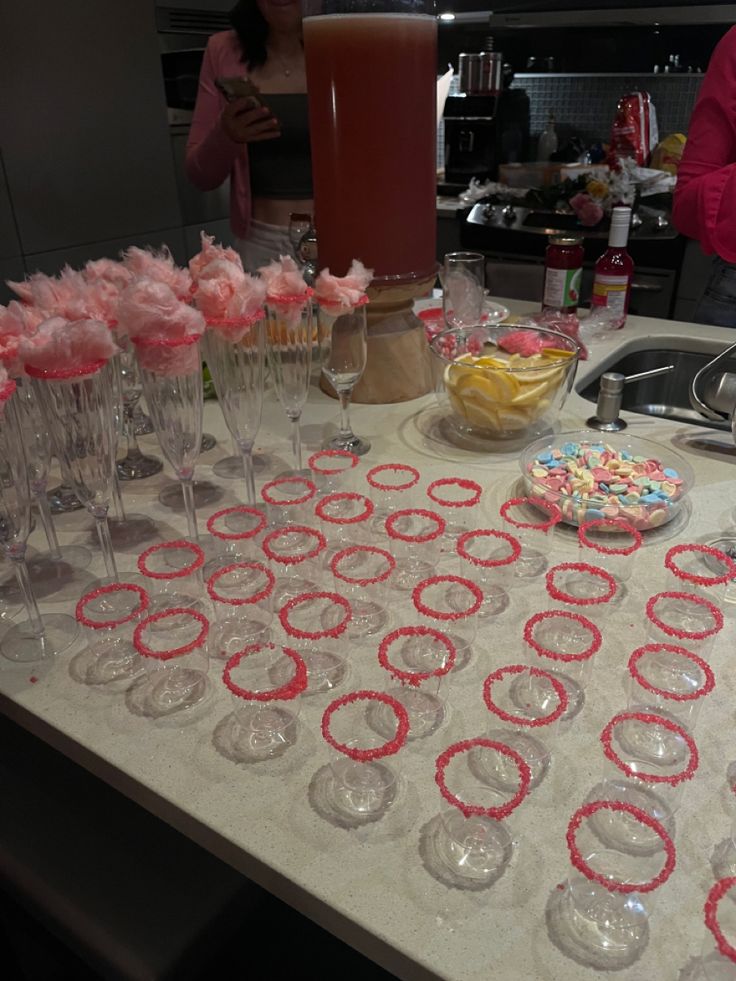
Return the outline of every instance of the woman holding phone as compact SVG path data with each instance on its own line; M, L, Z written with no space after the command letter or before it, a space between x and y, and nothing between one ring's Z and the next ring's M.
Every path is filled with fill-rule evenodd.
M246 271L253 271L279 255L294 254L288 231L291 212L312 213L312 182L302 29L301 0L239 0L229 15L233 29L212 35L207 45L200 74L198 92L186 154L186 172L191 182L201 190L213 190L230 177L230 221Z

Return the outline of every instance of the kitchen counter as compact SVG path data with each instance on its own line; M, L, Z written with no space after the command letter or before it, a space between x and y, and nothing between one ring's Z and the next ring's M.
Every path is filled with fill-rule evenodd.
M447 889L424 870L417 850L422 827L439 812L440 796L433 781L435 757L452 742L482 734L489 724L479 689L488 670L522 657L521 623L542 596L517 590L510 610L493 630L477 638L473 662L452 683L449 720L432 737L410 745L390 762L402 775L399 801L382 821L356 832L328 825L309 804L308 783L331 757L318 732L325 697L302 701L298 743L279 761L245 768L220 756L211 742L214 727L231 709L215 664L210 673L216 689L206 713L183 729L134 717L126 710L122 697L77 685L67 671L73 651L41 665L0 664L0 710L401 978L458 981L583 981L597 973L563 956L547 935L544 908L551 891L571 873L564 835L570 816L604 772L598 735L610 716L627 705L622 674L629 652L644 640L642 609L647 594L664 586L662 557L674 539L710 541L733 524L735 456L730 435L629 414L630 433L674 445L689 458L697 474L688 526L647 539L626 601L604 626L604 637L583 711L556 743L548 777L506 822L517 846L509 868L493 888L475 893ZM711 656L718 684L704 705L695 734L702 761L677 814L677 869L652 902L651 937L642 958L616 975L624 981L671 979L700 951L704 935L702 904L713 879L708 859L714 845L729 833L733 806L726 791L725 767L736 755L732 739L736 676L730 669L736 608L730 607L726 627ZM489 524L518 481L517 451L475 453L443 442L433 395L407 404L353 407L353 428L374 443L361 468L390 460L416 464L425 483L440 475L464 474L484 484L483 520ZM578 385L623 341L637 334L665 344L668 337L698 332L730 343L733 333L713 328L632 317L625 330L593 342L591 360L581 366ZM164 474L124 486L126 508L145 532L147 515L160 539L184 534L183 514L162 507L157 494L171 479ZM287 420L269 391L258 446L258 485L289 464ZM238 498L239 484L214 478L211 468L230 448L217 402L205 406L205 429L217 435L220 445L202 457L196 476L222 488L223 498L200 507L199 521ZM102 571L90 519L80 512L56 519L62 543L83 542L96 551L94 564L59 602L44 601L48 611L70 606L88 580ZM336 428L337 406L314 385L303 416L304 443L311 449ZM375 662L375 642L351 649L351 687L379 686L384 679ZM560 429L578 429L595 408L573 392L562 413ZM136 553L151 542L144 534L138 544L118 553L122 574L133 572ZM561 559L577 553L573 537L558 537ZM264 954L245 923L243 951ZM401 601L393 609L396 626L403 617ZM278 951L268 951L278 975ZM510 302L516 313L529 305ZM31 543L41 547L38 528Z

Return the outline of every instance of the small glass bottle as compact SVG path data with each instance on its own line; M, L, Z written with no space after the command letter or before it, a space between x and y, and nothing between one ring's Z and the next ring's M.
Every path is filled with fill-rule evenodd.
M628 239L631 216L631 207L617 206L612 211L607 251L602 254L595 264L595 273L591 305L595 307L605 307L617 317L617 327L624 327L628 310L634 269L634 263L626 248Z
M565 313L575 313L579 304L584 255L583 240L582 236L555 235L550 237L546 252L543 309Z

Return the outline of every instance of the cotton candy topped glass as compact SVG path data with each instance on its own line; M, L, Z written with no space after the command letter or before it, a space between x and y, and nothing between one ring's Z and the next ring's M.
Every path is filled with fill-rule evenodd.
M579 352L577 344L564 334L543 328L517 328L502 326L477 325L443 331L434 337L430 346L435 366L435 390L441 407L449 412L451 423L460 432L491 439L509 439L545 430L556 420L573 383Z

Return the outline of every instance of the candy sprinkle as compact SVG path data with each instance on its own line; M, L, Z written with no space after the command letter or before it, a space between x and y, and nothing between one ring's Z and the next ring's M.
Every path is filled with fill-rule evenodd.
M558 448L543 450L528 466L529 477L544 500L560 506L564 520L579 524L594 517L622 517L639 530L659 527L672 517L668 512L683 495L683 480L676 469L664 466L659 460L632 454L626 450L618 451L606 443L587 444L569 441Z

